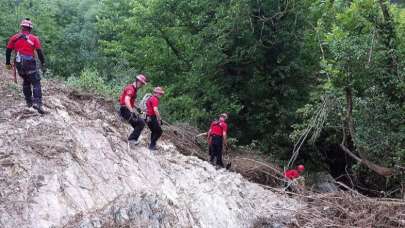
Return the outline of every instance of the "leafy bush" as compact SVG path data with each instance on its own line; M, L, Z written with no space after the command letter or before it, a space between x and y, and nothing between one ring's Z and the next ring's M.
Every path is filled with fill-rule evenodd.
M75 76L70 77L67 79L67 83L75 87L77 87L87 91L94 92L98 94L103 95L110 97L117 97L120 91L120 87L112 85L108 83L103 79L95 69L85 68L81 73L79 77L73 77Z

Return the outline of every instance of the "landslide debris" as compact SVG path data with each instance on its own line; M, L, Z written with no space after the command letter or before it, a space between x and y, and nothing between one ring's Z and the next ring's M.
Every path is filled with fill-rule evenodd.
M49 114L40 116L35 110L26 108L19 88L4 78L10 78L7 72L0 68L0 226L5 228L82 227L242 227L251 227L261 224L268 227L275 226L281 227L294 221L295 211L302 205L295 200L268 190L245 179L240 175L223 169L217 170L208 163L193 156L185 156L179 153L169 137L163 138L159 151L153 154L146 148L149 131L145 130L138 147L131 149L126 142L127 135L130 131L127 125L121 122L113 107L113 102L99 97L75 91L58 82L43 80L44 103Z

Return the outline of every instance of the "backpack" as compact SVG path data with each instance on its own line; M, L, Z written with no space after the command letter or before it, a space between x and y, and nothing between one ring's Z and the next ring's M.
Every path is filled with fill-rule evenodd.
M34 42L30 40L30 36L31 34L26 35L21 33L20 34L20 35L18 39L16 40L23 39L31 46L33 47L36 45L33 43Z
M33 42L33 41L30 40L30 36L31 34L26 35L22 33L18 33L18 38L14 40L14 44L21 39L25 40L31 47L34 47L35 46Z
M146 114L147 108L147 102L148 102L150 97L152 97L152 94L150 93L146 93L139 104L139 106L138 106L144 114L145 112Z

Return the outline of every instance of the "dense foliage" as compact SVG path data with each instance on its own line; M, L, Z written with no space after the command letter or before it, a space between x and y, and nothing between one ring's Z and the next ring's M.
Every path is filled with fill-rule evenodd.
M343 159L343 172L337 172L336 176L347 172L356 179L354 185L372 186L378 190L396 189L400 176L386 180L348 158L338 146L342 141L354 152L378 164L389 167L405 166L405 147L404 104L405 11L398 5L394 5L385 0L214 0L69 0L17 0L0 2L0 38L2 47L10 34L17 31L19 20L23 17L31 17L35 24L34 32L41 37L49 65L53 73L68 80L72 84L112 96L116 96L122 86L131 81L136 73L144 71L151 79L151 85L163 85L168 92L162 103L164 116L170 121L185 121L204 129L212 118L225 111L230 113L231 135L241 144L250 144L253 140L260 142L262 150L277 159L286 160L291 156L292 145L308 133L308 139L303 147L299 158L319 169L333 169Z

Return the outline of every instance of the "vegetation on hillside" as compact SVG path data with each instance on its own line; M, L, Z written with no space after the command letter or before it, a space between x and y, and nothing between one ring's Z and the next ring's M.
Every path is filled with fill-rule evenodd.
M18 21L24 17L30 17L35 23L34 31L42 40L49 67L54 74L64 78L73 84L115 97L122 86L131 81L138 72L147 73L153 86L163 85L167 93L162 102L164 116L167 120L186 122L205 130L210 120L222 111L230 112L231 135L242 145L258 142L262 151L275 159L286 161L290 158L294 144L303 142L298 160L314 170L328 170L336 178L343 177L346 182L359 188L364 187L378 191L397 192L402 179L395 167L405 166L405 109L404 105L405 85L405 10L387 0L224 0L151 0L21 0L0 2L0 44L4 46L9 35L18 31ZM357 162L345 153L344 148L370 162L393 169L395 173L391 178L384 177Z

